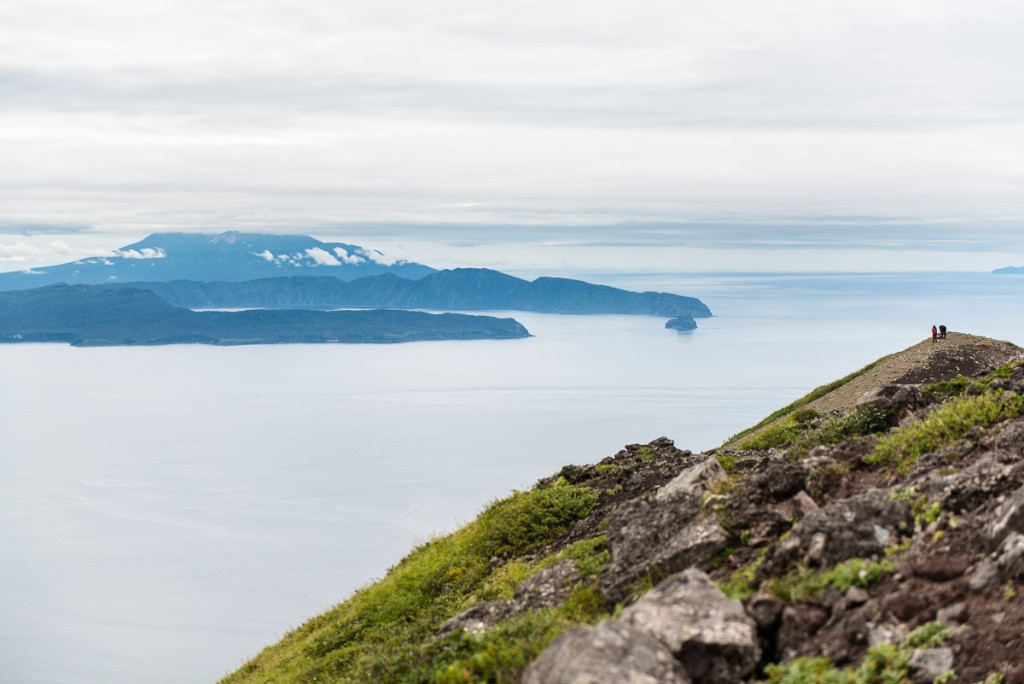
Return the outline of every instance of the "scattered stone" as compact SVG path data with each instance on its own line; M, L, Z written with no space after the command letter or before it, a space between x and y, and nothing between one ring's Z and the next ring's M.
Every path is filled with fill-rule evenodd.
M512 617L520 612L518 603L514 601L502 601L500 602L483 602L475 605L443 623L438 630L437 635L442 638L446 637L461 629L473 634L482 632L495 626L499 623Z
M621 620L649 634L668 646L693 680L700 684L730 684L742 680L754 672L761 656L754 620L746 614L740 601L726 597L702 571L692 568L668 578L623 612Z
M942 582L957 578L964 574L969 566L969 562L965 557L951 556L929 556L916 561L911 568L912 575L937 582Z
M938 648L920 648L915 650L908 663L908 668L912 676L914 684L930 684L938 677L953 669L954 656L952 650L946 646Z
M1017 474L1012 467L999 462L994 454L986 454L963 470L946 476L931 475L917 487L922 494L939 500L943 509L957 513L970 511L1000 495L1022 484L1019 479L1024 473Z
M937 615L937 619L948 626L953 627L959 626L967 621L968 615L966 603L960 601L938 610Z
M855 586L850 586L845 593L844 597L848 605L860 605L866 603L870 597L868 593L865 589Z
M907 632L905 628L900 625L889 625L875 624L868 627L868 644L870 649L884 644L895 645L902 644L906 638Z
M667 646L640 630L624 622L613 620L605 620L595 626L579 625L555 639L542 654L527 667L522 678L522 684L600 684L604 682L621 682L625 684L690 684L690 680Z
M515 591L514 600L526 609L538 609L556 606L564 602L569 596L572 590L582 579L573 560L563 560L539 571L522 582Z
M758 628L763 631L772 629L778 621L784 605L783 601L775 596L766 592L762 591L749 600L747 607L747 612L754 620Z
M810 512L792 528L792 535L774 548L761 572L779 572L801 560L800 555L805 553L812 562L827 566L852 557L869 557L883 552L892 539L913 529L913 516L908 502L891 500L888 490L875 489L862 494L835 502Z

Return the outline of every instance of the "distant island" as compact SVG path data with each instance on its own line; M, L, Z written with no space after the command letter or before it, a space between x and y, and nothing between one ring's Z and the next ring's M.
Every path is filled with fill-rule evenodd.
M127 287L149 289L172 304L193 309L214 308L387 308L453 310L510 310L565 314L636 314L674 317L683 314L695 317L708 317L712 313L699 299L666 293L646 292L639 293L567 278L542 277L529 281L489 269L463 268L436 272L414 281L391 274L365 277L349 282L330 277L306 277L296 276L239 282L199 282L195 281L143 282L103 285L108 288Z
M692 315L688 314L680 314L666 322L665 327L668 329L674 329L681 332L696 330L697 325Z
M183 343L200 343L222 345L285 343L390 343L432 340L507 339L529 337L529 331L514 319L452 313L438 314L397 310L335 311L291 310L257 310L233 312L197 312L169 304L151 291L133 288L104 289L86 285L56 284L40 288L0 293L0 342L66 342L76 346L124 345L153 345Z
M389 258L378 251L347 243L323 242L308 236L260 234L230 231L218 234L158 233L104 255L48 267L0 273L0 290L26 289L62 282L70 284L93 284L132 281L167 281L181 279L208 281L239 281L290 275L328 275L346 280L389 273L406 278L420 278L437 270L422 264Z
M151 291L173 306L194 309L420 309L436 311L525 311L560 314L627 314L665 317L676 321L667 327L690 330L697 328L694 319L713 315L709 308L697 298L659 292L637 292L560 277L540 277L530 281L490 269L466 268L439 271L423 264L390 258L378 251L347 243L323 242L308 236L260 234L231 231L218 234L158 233L104 255L49 267L0 273L0 291L13 291L63 283L101 288Z
M1018 275L1024 274L1024 266L1017 267L1013 266L1009 266L1005 267L999 268L991 272L994 274L999 274L1004 275L1008 274L1013 275L1015 274Z

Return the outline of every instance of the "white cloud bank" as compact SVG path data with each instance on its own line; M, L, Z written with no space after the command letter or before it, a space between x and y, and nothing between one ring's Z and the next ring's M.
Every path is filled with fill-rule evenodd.
M1024 39L1024 5L1008 0L941 0L735 1L515 0L499 3L397 1L378 6L344 0L222 2L101 0L87 6L71 0L8 0L0 27L0 157L18 161L0 168L0 224L87 225L132 236L165 229L206 230L211 226L317 234L323 226L401 224L410 238L454 225L474 225L476 241L515 240L520 226L545 226L553 239L569 227L674 222L716 224L726 243L733 225L813 224L820 233L856 233L865 218L895 226L960 225L977 235L1015 235L1024 216ZM382 259L381 255L333 253L308 259Z

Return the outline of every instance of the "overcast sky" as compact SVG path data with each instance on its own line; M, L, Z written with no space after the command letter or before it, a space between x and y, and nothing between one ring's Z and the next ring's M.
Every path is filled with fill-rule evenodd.
M123 246L157 230L298 232L364 244L437 265L496 265L503 260L530 267L586 255L611 264L624 253L717 268L726 249L739 261L793 268L992 268L1024 260L1024 5L1015 1L625 0L459 0L355 2L351 0L4 0L0 13L0 269L9 270Z

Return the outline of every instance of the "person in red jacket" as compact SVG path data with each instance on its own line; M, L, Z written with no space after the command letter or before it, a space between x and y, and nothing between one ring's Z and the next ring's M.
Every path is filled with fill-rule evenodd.
M931 331L933 344L937 339L938 335L938 331L936 327L936 326L933 325Z

